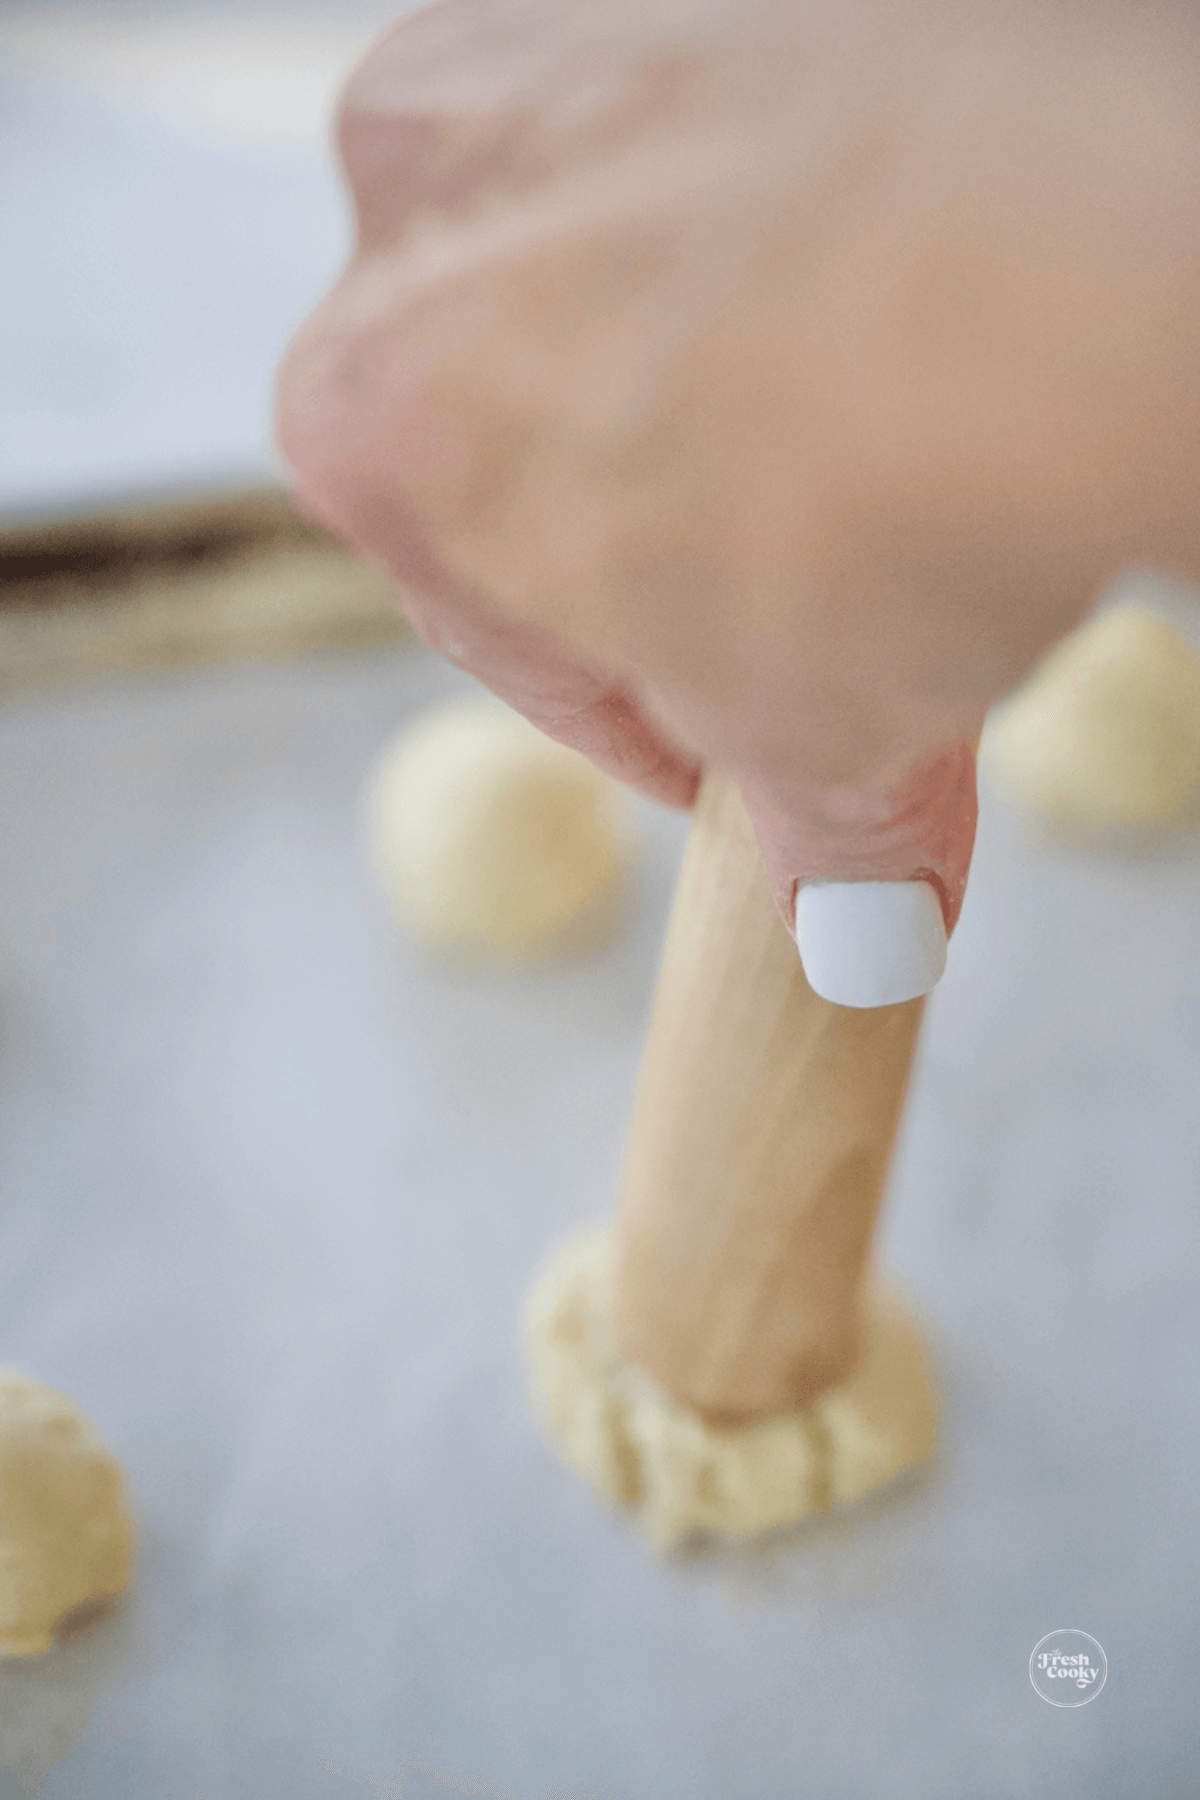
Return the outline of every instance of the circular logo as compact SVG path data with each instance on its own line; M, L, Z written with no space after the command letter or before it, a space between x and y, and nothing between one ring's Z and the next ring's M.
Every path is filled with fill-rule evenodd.
M1093 1637L1078 1629L1066 1628L1049 1633L1035 1647L1030 1659L1029 1672L1033 1688L1046 1702L1059 1707L1075 1707L1085 1705L1097 1695L1106 1682L1107 1662L1103 1649Z

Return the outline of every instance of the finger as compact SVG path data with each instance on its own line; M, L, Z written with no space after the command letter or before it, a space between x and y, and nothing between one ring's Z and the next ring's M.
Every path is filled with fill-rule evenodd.
M845 1006L872 1007L913 999L934 987L945 967L947 941L961 910L974 841L977 814L974 752L970 742L963 740L941 745L891 788L807 791L745 777L742 787L776 903L794 935L809 983L822 997Z
M570 649L557 635L539 624L505 617L445 567L419 514L380 470L379 459L371 457L356 465L353 436L348 453L338 454L339 427L344 427L342 384L328 378L330 361L337 362L338 346L326 336L320 311L291 345L278 382L276 433L294 471L298 503L366 559L383 567L402 589L404 612L425 642L481 682L548 735L588 756L598 767L663 804L686 808L692 804L699 786L700 766L650 715L630 683Z
M627 683L587 664L544 627L506 619L478 602L469 607L421 596L408 599L405 612L423 639L453 663L470 673L549 736L583 753L601 769L663 804L688 808L695 799L701 774L697 763L674 745L647 716Z

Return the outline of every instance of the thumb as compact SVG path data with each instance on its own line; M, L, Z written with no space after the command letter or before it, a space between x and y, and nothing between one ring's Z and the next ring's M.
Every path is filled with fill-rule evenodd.
M795 939L809 984L825 999L851 1007L875 1007L913 999L931 990L944 971L947 942L960 913L974 841L977 813L974 748L967 739L942 744L896 783L807 787L742 775L739 779L777 905Z

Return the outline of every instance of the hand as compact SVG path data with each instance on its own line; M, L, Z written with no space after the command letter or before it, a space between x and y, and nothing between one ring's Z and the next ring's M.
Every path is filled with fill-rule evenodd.
M358 244L346 273L294 343L280 380L279 436L310 508L410 589L412 622L428 640L548 730L660 799L687 804L706 765L740 781L780 909L790 924L801 885L800 945L811 978L847 883L910 884L900 899L936 893L936 934L953 929L962 900L975 827L973 746L988 705L1086 612L1106 578L1134 559L1200 571L1200 159L1198 27L1132 4L1085 9L884 0L705 0L449 0L403 19L378 41L344 93L339 144L358 213ZM883 945L883 973L856 1003L892 998L905 947Z

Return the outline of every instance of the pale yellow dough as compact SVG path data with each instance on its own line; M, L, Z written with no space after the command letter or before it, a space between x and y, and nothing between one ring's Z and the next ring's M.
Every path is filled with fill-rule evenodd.
M433 707L389 743L376 770L368 801L371 857L401 926L438 951L522 959L554 951L590 921L598 930L610 913L632 845L625 795L581 755L547 738L516 713L492 699L470 697Z
M1048 656L1021 689L993 710L980 747L980 765L1002 796L1039 818L1051 832L1070 841L1093 842L1129 835L1153 835L1180 823L1191 811L1200 781L1200 660L1171 625L1145 606L1121 605L1100 611Z
M853 1376L799 1413L738 1426L716 1427L671 1399L647 1375L617 1358L613 1337L611 1240L607 1231L583 1233L560 1247L537 1274L526 1300L523 1329L535 1411L562 1460L608 1501L631 1510L652 1545L669 1550L696 1536L748 1537L861 1498L930 1456L936 1441L936 1411L921 1334L898 1297L877 1284L867 1294L863 1356Z
M50 1647L59 1628L72 1616L121 1594L131 1581L132 1531L121 1470L83 1413L70 1398L10 1368L0 1369L0 1656L34 1656Z

